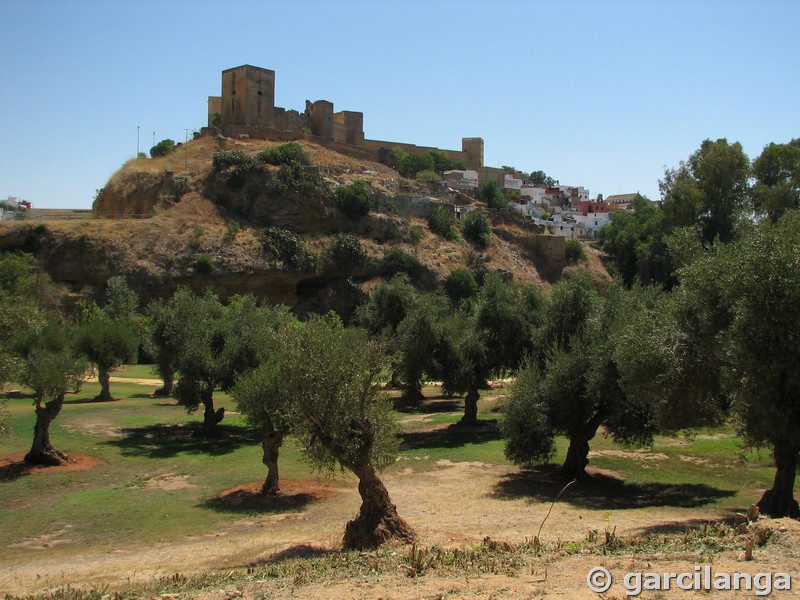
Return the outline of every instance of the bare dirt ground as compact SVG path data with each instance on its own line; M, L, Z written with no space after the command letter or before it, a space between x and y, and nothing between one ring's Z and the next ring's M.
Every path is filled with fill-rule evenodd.
M33 540L27 547L41 550L36 559L5 564L0 572L0 593L23 594L68 585L119 587L131 582L146 582L158 577L215 570L225 573L305 552L338 551L344 525L357 511L359 501L354 479L342 476L329 480L283 481L281 498L267 500L256 495L262 482L255 482L223 492L217 502L250 511L221 531L147 546L135 543L108 551L59 549L58 538L68 532L53 532L41 540ZM715 571L792 572L800 594L800 523L790 520L762 521L775 532L766 545L753 551L753 561L743 561L744 549L678 560L656 553L648 557L559 556L550 555L513 574L468 573L461 576L430 574L410 578L407 572L321 581L269 580L182 596L226 599L234 597L305 598L580 598L599 597L586 588L586 575L593 566L605 566L620 579L625 571L692 571L696 565L713 564ZM421 546L464 547L480 545L487 537L500 543L518 544L534 539L551 503L537 499L524 488L530 484L512 467L440 460L434 470L415 470L413 462L386 477L387 486L400 514L417 529ZM556 502L540 534L543 543L582 539L612 530L616 536L639 536L650 532L672 531L732 517L730 513L712 509L657 507L616 509L584 507L589 503ZM186 483L166 476L147 485L180 485ZM605 598L625 597L625 589L617 584ZM743 596L725 592L724 597L753 597ZM407 553L409 548L397 548L397 553Z

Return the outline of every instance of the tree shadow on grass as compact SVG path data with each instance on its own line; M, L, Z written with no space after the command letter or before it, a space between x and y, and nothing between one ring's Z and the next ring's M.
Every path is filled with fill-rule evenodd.
M65 405L96 404L113 404L119 401L131 399L143 399L152 400L153 398L152 394L140 393L135 393L113 398L110 400L102 400L95 397L90 397L67 399L63 400Z
M202 425L170 424L149 425L123 428L119 432L121 437L107 442L107 444L120 448L124 456L155 458L169 458L182 454L203 454L217 456L230 453L243 446L253 444L254 437L250 429L242 426L230 425L220 425L221 436L212 438L199 436Z
M589 477L572 484L558 500L579 507L591 509L624 509L658 507L694 508L713 503L723 498L734 496L737 492L696 483L672 484L654 482L646 483L629 483L615 476L594 472ZM541 465L536 467L504 475L495 485L491 495L499 499L527 498L536 502L552 502L568 482L556 476L555 472L558 467L554 465Z
M734 523L733 517L720 517L713 519L704 519L694 518L681 521L671 521L637 529L633 532L636 537L643 537L653 535L658 535L682 533L695 530L699 530L705 527L725 524L730 525ZM732 513L737 511L731 510Z
M401 442L400 451L434 448L455 448L463 446L468 443L478 444L501 439L501 433L497 424L496 420L482 420L480 426L465 426L458 424L454 424L429 430L408 432L401 434Z
M308 544L297 544L275 553L264 559L250 563L246 566L250 569L254 569L260 567L268 567L282 562L287 560L300 559L311 559L318 558L341 553L340 549L325 548Z
M448 397L440 396L433 398L426 398L422 400L417 400L400 397L394 399L394 409L399 412L403 413L418 414L433 414L453 412L459 412L463 410L463 399L456 397Z
M281 494L273 496L265 496L259 493L246 489L238 489L228 493L205 501L201 506L221 512L253 514L274 514L300 511L310 504L320 499L312 492L303 492L288 494Z

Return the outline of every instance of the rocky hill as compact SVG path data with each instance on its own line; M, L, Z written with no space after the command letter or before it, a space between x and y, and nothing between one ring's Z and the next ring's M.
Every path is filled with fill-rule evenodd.
M431 290L454 269L466 267L471 256L482 255L490 270L499 270L515 280L544 286L575 269L588 269L596 280L609 279L597 253L588 247L589 261L576 265L564 264L562 240L536 235L537 231L512 215L492 211L493 233L490 247L480 250L464 240L447 241L431 232L419 204L430 201L465 206L478 201L463 194L453 194L427 183L407 180L385 165L358 160L306 142L299 142L312 164L290 172L272 164L259 169L214 168L212 157L216 151L239 151L247 157L278 143L205 136L184 145L164 158L130 160L104 185L93 206L94 219L65 221L51 220L0 223L0 249L32 251L55 282L64 285L72 297L99 297L109 276L125 275L144 300L169 294L181 284L200 290L210 288L224 297L250 292L273 303L286 303L300 314L333 308L346 316L385 275L381 260L387 249L396 247L419 258L418 286ZM261 237L266 226L295 234L307 252L318 257L314 267L292 265L264 248ZM332 189L360 180L366 183L373 209L367 216L353 222L337 209ZM342 231L357 235L369 259L364 264L350 265L326 259L334 236Z

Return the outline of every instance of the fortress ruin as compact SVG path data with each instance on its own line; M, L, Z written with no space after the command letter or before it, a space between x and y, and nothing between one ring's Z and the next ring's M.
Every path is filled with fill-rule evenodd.
M275 71L249 65L244 65L222 71L222 96L208 97L208 126L200 130L203 135L221 133L227 136L282 141L305 139L327 146L336 151L358 158L380 162L389 162L393 149L398 148L410 153L422 153L433 150L442 151L450 160L463 162L467 168L483 173L485 179L488 172L497 170L484 167L484 143L482 137L463 138L461 151L419 146L407 143L366 139L364 135L363 113L352 111L334 112L334 104L328 100L306 101L305 112L276 107L274 103L275 87Z

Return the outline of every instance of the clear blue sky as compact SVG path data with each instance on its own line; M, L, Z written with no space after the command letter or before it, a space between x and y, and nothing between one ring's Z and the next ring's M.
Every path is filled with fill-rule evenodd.
M800 137L800 2L786 0L474 2L463 1L273 2L62 0L0 0L0 200L11 195L31 200L38 207L90 208L94 193L135 151L139 125L143 152L161 138L184 139L184 128L199 129L207 121L207 96L220 94L221 70L246 63L276 70L276 105L303 111L305 99L333 101L336 109L363 111L366 137L458 149L462 137L483 136L487 166L511 165L525 171L542 170L566 184L581 185L606 195L638 191L656 200L663 169L689 157L705 138L739 141L754 159L766 144Z

